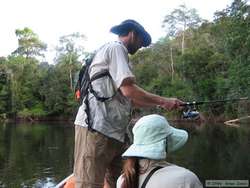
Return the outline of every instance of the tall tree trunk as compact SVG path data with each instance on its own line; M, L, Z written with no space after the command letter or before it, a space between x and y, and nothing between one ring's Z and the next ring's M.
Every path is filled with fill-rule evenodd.
M174 63L173 58L172 47L171 45L170 50L171 64L171 70L172 76L172 80L173 82L174 72Z
M182 55L184 55L185 51L185 31L183 31L182 36Z
M184 22L182 36L182 56L184 54L185 50L185 37L186 23L186 19Z
M182 35L182 55L184 55L185 51L185 35L186 25L186 21L185 19L184 23ZM184 74L184 61L183 59L182 66L182 71Z
M69 72L70 84L70 88L73 93L73 86L72 73L71 66Z
M14 111L15 112L17 110L14 110L15 104L14 105L15 100L14 102L15 97L14 95L15 93L13 92L17 90L15 89L14 88L14 79L13 74L11 70L7 70L8 79L9 95L10 95L9 102L9 111L12 115Z
M72 73L72 67L71 69L72 63L72 54L70 53L69 67L69 72L70 84L70 88L73 93L73 86Z

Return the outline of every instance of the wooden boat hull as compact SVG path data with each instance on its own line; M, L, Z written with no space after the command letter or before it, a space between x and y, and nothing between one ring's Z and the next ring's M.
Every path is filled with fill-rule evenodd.
M63 180L58 184L57 184L55 188L74 188L75 186L75 182L73 174L70 175Z

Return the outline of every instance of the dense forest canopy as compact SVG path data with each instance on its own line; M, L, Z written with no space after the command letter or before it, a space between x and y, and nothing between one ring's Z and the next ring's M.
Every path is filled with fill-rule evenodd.
M135 55L131 57L138 84L147 90L166 97L177 97L183 100L209 100L244 97L250 97L250 6L247 1L235 0L230 6L214 14L214 20L210 22L200 18L195 10L182 5L166 16L162 24L166 31L166 36L147 48L141 50ZM37 117L56 116L73 117L78 105L74 98L74 83L75 77L81 66L79 58L87 53L84 48L85 36L77 33L61 37L56 49L57 53L54 64L49 64L38 59L43 56L47 46L30 28L16 29L18 44L17 49L7 57L0 57L0 119L12 115L20 117ZM217 116L222 115L232 117L250 113L250 105L247 101L242 103L228 103L206 108L207 113ZM82 41L81 46L78 41Z

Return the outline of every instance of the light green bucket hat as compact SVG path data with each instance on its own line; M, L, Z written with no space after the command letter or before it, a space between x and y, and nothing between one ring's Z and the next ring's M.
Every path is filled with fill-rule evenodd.
M151 159L155 159L157 160L166 158L166 146L168 153L177 150L183 146L187 141L188 137L188 133L184 130L175 128L169 125L168 121L162 116L155 114L151 114L153 115L148 115L143 117L138 120L132 130L134 137L134 143L123 153L122 157L139 157Z

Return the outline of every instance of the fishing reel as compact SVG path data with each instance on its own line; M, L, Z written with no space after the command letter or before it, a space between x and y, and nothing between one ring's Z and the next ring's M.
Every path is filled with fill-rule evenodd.
M185 107L182 115L183 119L196 120L200 118L200 116L198 115L200 115L196 108L196 107L195 103L185 103L184 107L185 105Z
M199 112L197 111L196 106L201 105L208 104L206 105L217 104L228 102L234 102L244 100L249 100L248 97L242 97L240 98L232 98L221 100L205 101L199 101L187 102L181 105L182 106L184 107L183 116L184 119L189 119L196 120L200 118Z

